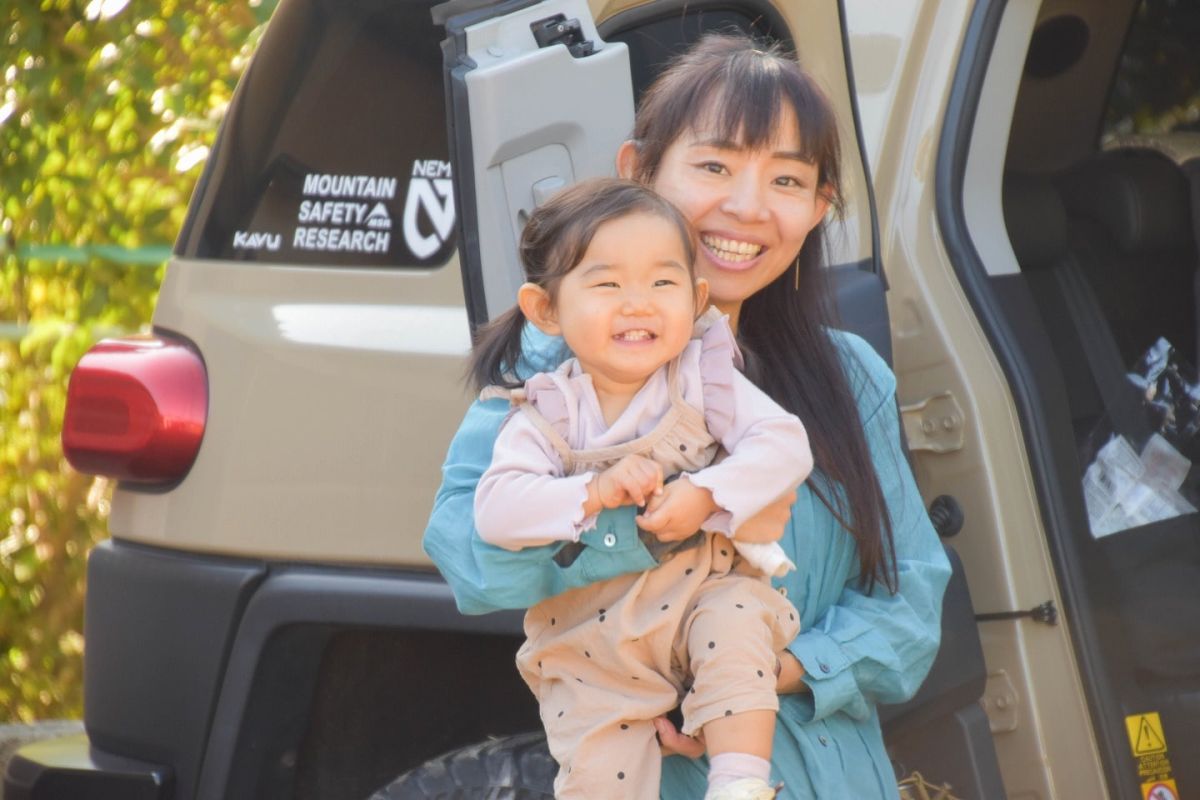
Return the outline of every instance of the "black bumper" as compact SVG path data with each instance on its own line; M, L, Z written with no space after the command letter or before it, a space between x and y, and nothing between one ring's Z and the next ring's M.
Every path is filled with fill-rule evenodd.
M459 730L478 738L536 727L536 709L511 665L521 624L517 613L465 618L457 613L448 586L430 572L270 563L171 551L110 540L94 549L89 560L86 635L84 723L88 734L43 741L20 748L4 775L5 800L86 800L90 798L265 800L362 797L406 768L457 744Z
M164 800L171 795L172 774L168 768L130 759L100 753L91 749L86 736L81 734L24 745L11 759L5 776L3 797L7 800L40 800L66 798L77 800Z

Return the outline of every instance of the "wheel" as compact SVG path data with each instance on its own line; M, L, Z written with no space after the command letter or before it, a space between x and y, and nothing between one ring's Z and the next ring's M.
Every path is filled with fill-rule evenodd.
M544 733L537 732L490 740L447 753L415 767L372 795L369 800L553 800L553 782L558 766L549 753Z

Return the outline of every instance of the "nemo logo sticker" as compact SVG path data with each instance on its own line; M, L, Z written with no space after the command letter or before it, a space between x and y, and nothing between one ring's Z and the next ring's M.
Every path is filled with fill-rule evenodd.
M408 189L403 215L403 236L409 249L418 259L425 259L434 255L451 236L455 220L451 174L451 166L448 161L427 160L414 162L413 173ZM426 235L418 224L419 214L422 210L434 230Z

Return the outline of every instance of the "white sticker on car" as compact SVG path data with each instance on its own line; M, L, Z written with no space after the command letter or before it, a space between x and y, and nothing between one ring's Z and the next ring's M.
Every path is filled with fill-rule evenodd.
M304 196L329 197L345 197L375 199L394 199L398 183L397 179L393 177L339 175L323 174L310 174L305 176L303 192Z
M290 246L291 251L329 252L386 255L391 253L396 198L401 189L398 177L312 173L303 176L302 196L296 210L296 225L290 233L236 231L232 245L239 250L266 250L274 252ZM411 179L406 190L402 220L403 242L416 259L426 260L445 250L453 235L455 216L450 162L435 159L413 160Z
M296 221L304 224L294 228L291 245L293 249L314 251L387 254L391 241L391 220L384 203L395 198L399 179L383 176L308 174L304 180L303 193L306 198L320 198L301 200Z
M278 251L282 241L282 237L279 233L235 231L233 238L233 248L245 250L256 250L265 249L269 251Z
M326 228L296 227L291 245L296 249L335 252L386 253L390 240L390 233L385 232Z
M409 184L403 216L403 231L406 244L415 257L422 259L428 258L437 252L453 231L455 219L450 162L436 160L416 160L413 165L413 173ZM427 235L422 233L418 225L418 214L423 209L435 231Z

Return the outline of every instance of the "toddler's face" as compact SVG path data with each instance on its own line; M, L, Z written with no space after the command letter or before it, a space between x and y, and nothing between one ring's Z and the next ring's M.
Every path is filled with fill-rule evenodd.
M681 352L690 339L696 312L696 287L687 260L686 251L675 224L655 215L639 213L608 221L597 230L581 262L560 281L552 312L566 342L598 388L619 388L614 384L639 387L656 370Z

